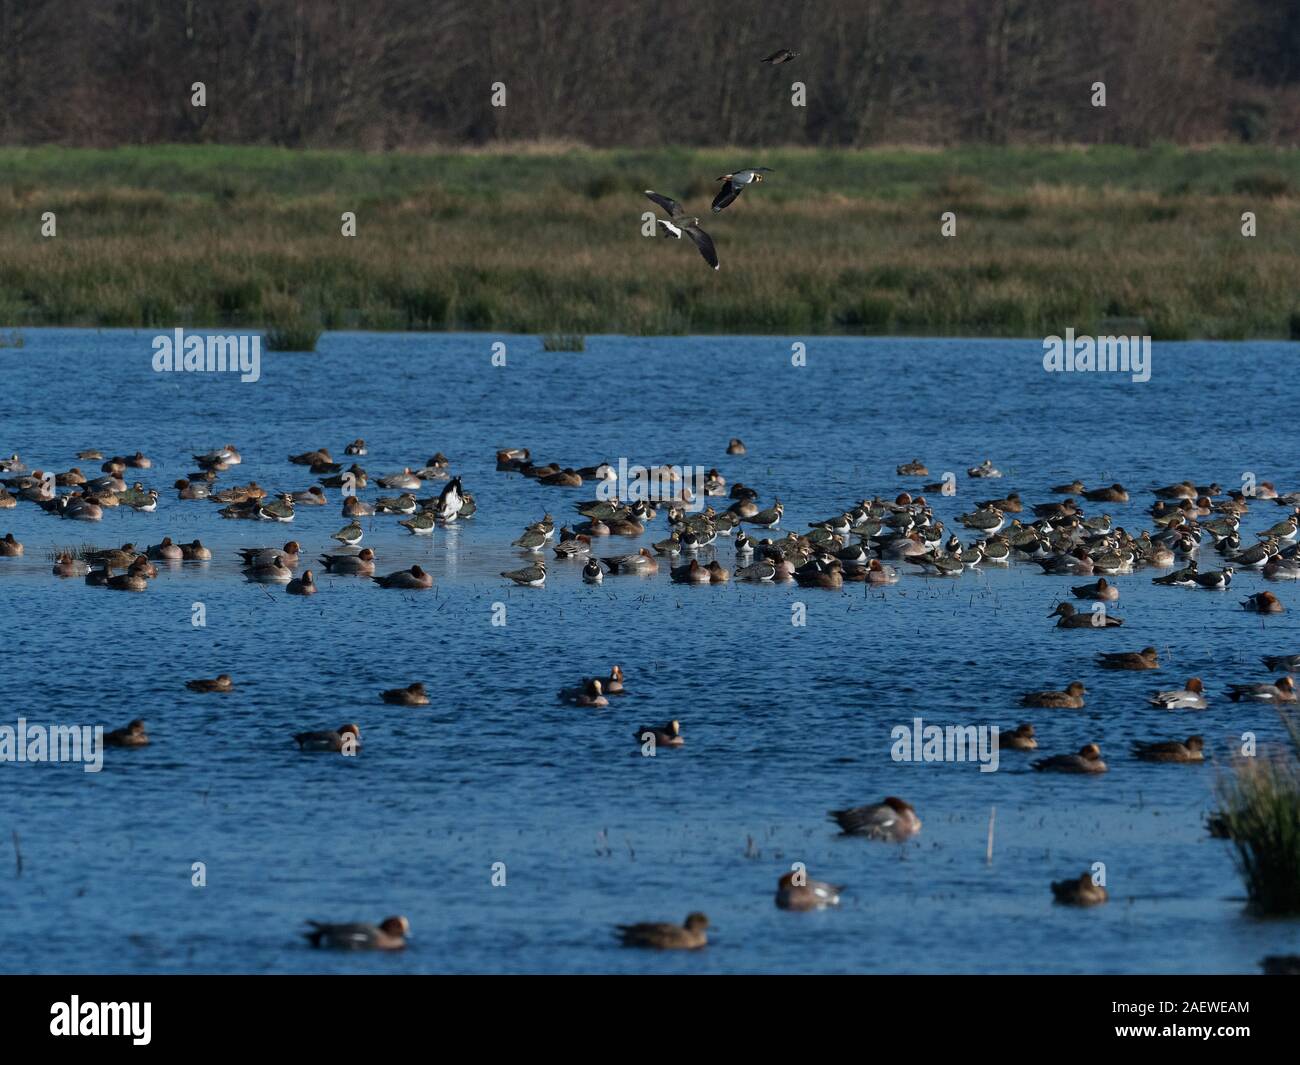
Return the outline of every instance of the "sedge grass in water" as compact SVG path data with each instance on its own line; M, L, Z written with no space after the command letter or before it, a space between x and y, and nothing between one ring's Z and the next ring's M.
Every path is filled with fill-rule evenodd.
M1279 710L1292 742L1292 751L1274 756L1238 759L1231 778L1219 786L1221 808L1216 820L1235 847L1238 865L1244 879L1252 907L1262 915L1290 915L1300 913L1300 760L1300 724L1293 715Z
M308 338L278 317L288 306L319 318L320 329L549 332L560 306L571 334L888 334L1021 336L1099 333L1106 319L1134 319L1155 339L1294 337L1294 249L1300 241L1300 150L1247 147L1137 149L1110 145L1087 148L957 148L946 151L801 149L511 150L373 154L201 146L95 149L0 149L0 263L0 327L39 325L157 328L272 325L297 347ZM679 242L642 235L645 188L661 189L704 218L722 262L716 274ZM738 159L772 167L768 182L719 214L708 211L716 182ZM48 209L58 216L58 236L44 239L29 221ZM355 213L355 237L342 234L343 212ZM1243 235L1243 213L1254 213L1256 236ZM954 217L955 235L940 232L947 211Z

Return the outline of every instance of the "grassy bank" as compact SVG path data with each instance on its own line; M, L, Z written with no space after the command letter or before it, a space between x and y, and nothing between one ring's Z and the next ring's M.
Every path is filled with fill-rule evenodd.
M1206 149L1059 149L639 151L536 150L377 155L213 146L100 150L0 150L0 330L30 325L195 326L318 323L325 328L460 329L555 333L915 333L1040 336L1064 330L1099 333L1106 318L1141 318L1156 338L1286 336L1300 332L1300 292L1294 282L1300 242L1300 152L1243 147ZM689 244L641 237L644 187L675 195L704 218L717 174L746 163L772 166L771 181L704 223L717 242L723 269L712 273ZM957 237L940 237L940 214L957 214ZM1259 236L1243 238L1240 216L1256 211ZM342 212L357 213L357 237L340 235ZM57 237L41 237L41 214L56 212Z

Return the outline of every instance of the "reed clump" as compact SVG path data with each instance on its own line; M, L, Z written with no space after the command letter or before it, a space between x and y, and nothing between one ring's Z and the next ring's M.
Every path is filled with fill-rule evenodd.
M1252 909L1262 915L1274 916L1300 914L1300 722L1295 715L1280 710L1293 748L1283 753L1235 760L1231 774L1218 783L1219 809L1212 821L1233 844L1237 864L1243 878Z

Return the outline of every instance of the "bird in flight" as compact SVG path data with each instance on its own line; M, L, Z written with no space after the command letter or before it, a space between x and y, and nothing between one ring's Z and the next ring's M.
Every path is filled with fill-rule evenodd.
M721 176L718 180L724 184L712 203L712 212L719 212L731 204L749 184L764 181L764 174L772 172L770 167L751 167Z
M767 57L763 58L761 61L774 66L791 61L801 53L782 48L777 50Z
M684 208L676 201L652 190L645 190L645 195L669 215L669 220L656 219L657 224L663 227L667 233L679 239L685 233L697 247L703 257L714 270L719 269L720 265L713 241L710 236L699 227L699 217L686 215Z

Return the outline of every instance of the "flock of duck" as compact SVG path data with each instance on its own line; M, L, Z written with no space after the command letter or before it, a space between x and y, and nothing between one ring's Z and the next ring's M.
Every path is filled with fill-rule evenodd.
M1085 514L1084 503L1131 506L1130 494L1120 483L1088 489L1079 480L1050 489L1059 499L1028 504L1015 491L981 501L957 518L966 540L936 517L924 493L953 494L952 479L933 483L923 461L897 466L898 477L923 479L920 491L860 500L800 531L778 532L785 510L779 498L761 507L759 491L711 469L703 479L701 500L675 466L652 469L654 490L631 502L603 496L576 502L572 528L545 514L513 542L528 561L500 574L515 586L541 588L548 578L547 549L559 565L580 566L584 582L667 573L673 583L702 584L795 582L801 586L834 590L849 582L886 586L901 580L900 566L920 575L954 580L979 566L1036 565L1048 574L1096 579L1070 588L1087 610L1062 601L1048 614L1062 630L1103 632L1125 625L1109 608L1121 597L1114 577L1150 568L1154 586L1224 592L1239 569L1254 569L1271 581L1300 579L1300 491L1282 494L1266 481L1251 494L1185 481L1152 490L1148 528L1133 534L1104 513ZM417 565L381 575L359 519L392 517L414 537L472 518L477 506L441 452L422 466L375 478L376 487L396 493L362 501L372 478L357 461L368 454L364 439L345 445L346 469L324 447L289 456L288 463L307 468L319 483L302 490L271 494L254 481L221 488L219 479L244 461L234 444L192 458L197 469L173 484L178 501L218 505L223 518L291 523L297 507L329 505L326 489L339 489L345 525L329 538L338 545L315 556L329 576L366 578L380 588L415 592L433 587L434 576ZM161 493L127 476L154 466L141 452L123 458L87 449L77 459L102 462L99 473L29 471L16 454L0 462L0 510L27 502L65 521L96 522L113 506L154 513ZM164 565L209 561L213 553L197 539L186 545L164 537L155 545L61 551L53 561L53 575L121 591L144 592ZM310 567L295 575L308 553L296 539L282 545L238 549L245 578L306 597L321 590ZM843 834L900 843L920 833L922 823L912 804L892 795L879 802L830 812ZM612 481L619 475L608 462L579 467L535 463L528 448L504 448L496 453L496 469L560 489ZM311 943L343 948L398 949L406 943L407 918L391 917L377 925L312 923ZM625 945L693 949L707 944L708 918L697 911L682 924L644 923L617 927ZM1277 680L1236 683L1225 689L1228 700L1280 704L1297 701L1291 673L1300 668L1300 654L1273 654L1262 659ZM842 889L798 870L781 877L774 901L785 909L812 909L838 905ZM557 696L578 708L602 709L626 693L623 670L615 664L607 676L584 678ZM1134 741L1133 756L1148 763L1198 763L1204 761L1204 739L1194 734L1184 738ZM1108 771L1097 742L1030 762L1040 772L1095 775ZM360 749L360 727L348 722L337 729L299 732L291 739L303 752L352 753ZM1203 711L1209 703L1202 679L1193 676L1179 689L1152 691L1148 702L1167 711ZM1025 692L1022 707L1071 711L1084 708L1088 688L1074 680L1060 690ZM1086 906L1106 901L1106 891L1088 873L1050 885L1058 902ZM1098 654L1099 669L1138 671L1162 668L1156 647ZM667 751L685 746L679 720L635 730L636 743ZM600 544L644 536L662 512L667 535L631 553L605 553ZM1039 748L1034 724L1026 722L998 734L1001 749L1030 752ZM424 707L431 700L422 682L378 692L384 704ZM150 742L142 720L105 734L108 747L144 747ZM1240 608L1267 616L1286 610L1278 596L1267 590L1240 601ZM1248 512L1267 505L1287 512L1251 536L1241 527ZM186 681L193 692L219 694L237 690L232 676ZM729 540L736 560L733 568L697 557ZM998 479L1002 474L987 460L966 470L971 480ZM12 531L0 540L0 559L24 554ZM732 439L727 455L744 456L744 442Z

